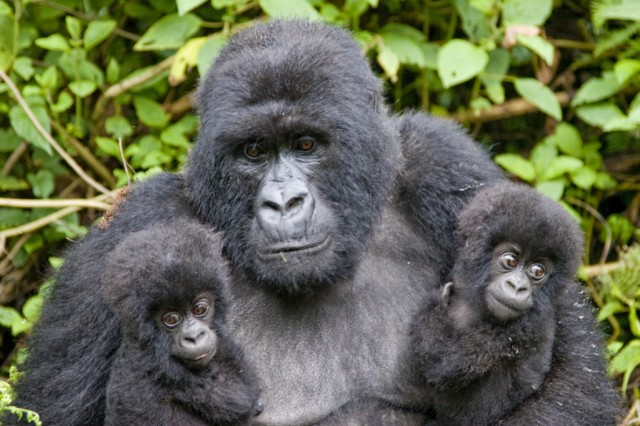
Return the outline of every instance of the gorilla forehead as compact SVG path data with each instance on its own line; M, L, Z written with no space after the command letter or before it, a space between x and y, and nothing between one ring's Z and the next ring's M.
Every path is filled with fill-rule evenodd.
M219 118L228 114L230 109L239 110L258 104L267 104L271 101L279 102L281 107L288 105L302 113L309 114L320 112L317 107L318 103L331 104L331 110L336 112L334 120L340 118L347 121L360 109L371 110L371 105L381 94L381 84L372 74L367 63L350 34L342 29L300 21L275 21L268 24L258 25L233 37L220 55L200 86L198 97L199 112L204 126L211 132ZM280 110L285 114L293 111Z
M171 306L181 306L192 301L193 297L206 291L218 294L224 291L223 285L228 278L227 266L221 257L222 243L220 236L194 221L179 220L172 223L159 224L153 228L133 233L120 242L109 256L105 276L109 285L104 288L105 295L119 306L123 316L133 318L140 312L147 313L159 304L167 303Z
M504 183L480 191L471 202L472 207L464 210L459 217L459 232L461 239L472 241L484 241L483 248L492 248L498 243L507 241L528 249L529 256L549 257L560 270L576 270L583 254L584 241L581 229L576 222L561 205L528 186L509 183Z

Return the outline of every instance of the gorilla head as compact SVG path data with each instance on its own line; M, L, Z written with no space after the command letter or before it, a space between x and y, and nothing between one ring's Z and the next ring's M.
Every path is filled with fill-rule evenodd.
M556 294L557 287L573 279L581 260L584 244L582 233L578 225L559 204L543 196L534 189L522 185L501 184L479 192L459 216L458 235L461 249L454 267L454 283L466 283L455 288L467 293L465 299L476 304L476 312L483 311L502 322L518 318L529 309L540 311L551 297Z
M125 339L147 349L150 363L167 375L176 374L180 377L183 373L171 366L175 363L196 369L207 365L216 352L220 333L224 333L224 319L226 307L223 296L228 275L227 264L220 259L221 239L219 235L211 233L201 225L183 220L131 234L110 255L105 276L109 286L105 286L104 293L122 319Z
M301 21L288 22L274 21L240 33L230 41L201 84L198 95L198 103L201 125L199 140L192 153L186 176L190 201L201 218L226 234L226 251L235 266L257 281L275 288L294 291L349 278L364 248L365 243L394 178L399 155L382 103L380 83L372 74L357 45L345 30Z

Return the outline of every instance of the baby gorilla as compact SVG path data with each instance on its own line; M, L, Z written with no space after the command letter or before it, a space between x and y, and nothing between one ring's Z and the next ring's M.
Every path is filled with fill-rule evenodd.
M247 423L257 411L259 388L255 377L245 364L240 349L228 338L224 323L227 270L221 255L222 243L219 236L198 224L186 221L175 221L170 224L155 225L153 229L133 233L121 242L110 255L106 272L105 295L122 321L124 335L122 344L115 356L107 388L106 425L148 424L153 425L214 425Z
M502 184L480 191L460 214L457 232L459 249L453 271L453 282L446 284L431 295L427 309L420 313L412 332L421 370L429 374L424 376L436 415L436 424L469 425L495 424L542 385L553 363L552 352L557 321L562 319L561 305L573 303L565 293L569 286L577 285L574 280L583 252L583 236L578 225L561 206L532 189L513 184Z

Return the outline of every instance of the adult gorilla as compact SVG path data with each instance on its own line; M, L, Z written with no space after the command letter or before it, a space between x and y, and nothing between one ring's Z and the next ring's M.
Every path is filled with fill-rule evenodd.
M380 83L372 74L351 36L343 30L319 24L275 21L237 34L228 44L201 85L197 102L202 123L199 139L184 174L161 175L136 188L106 229L95 229L70 251L33 335L17 404L39 411L47 425L100 424L104 415L105 385L113 356L121 340L121 328L101 295L105 256L126 234L178 217L195 217L226 234L225 250L233 268L228 328L257 372L267 405L256 421L261 424L308 424L337 412L358 418L357 400L367 400L363 407L384 407L385 419L406 423L417 416L407 412L427 412L428 403L411 383L416 371L411 371L410 320L420 308L423 295L447 276L454 252L453 232L457 214L477 188L503 178L487 156L455 125L418 114L391 117L382 101ZM615 408L613 391L605 375L596 327L589 307L575 294L576 303L568 307L560 324L550 383L526 402L512 415L511 423L612 424Z

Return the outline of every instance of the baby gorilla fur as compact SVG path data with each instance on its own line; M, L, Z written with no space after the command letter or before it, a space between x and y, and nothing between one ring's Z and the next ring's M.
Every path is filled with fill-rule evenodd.
M227 267L221 256L222 243L219 235L194 222L184 220L155 226L151 229L130 234L110 253L105 276L105 296L119 316L123 327L123 342L115 357L107 387L106 425L129 425L140 424L167 425L246 424L256 411L259 389L253 374L246 366L240 349L229 339L224 325ZM201 344L207 354L194 356L189 347L183 348L179 339L188 339L187 344L195 344L196 334L207 339Z
M500 184L480 191L460 214L457 232L459 248L453 271L453 281L431 294L427 308L420 315L412 334L422 371L430 372L424 378L433 400L437 424L466 425L499 424L501 419L541 387L553 363L553 348L557 321L562 319L561 303L572 303L564 295L568 287L576 284L574 280L583 252L583 235L577 224L560 205L529 188L513 184ZM492 296L496 286L507 285L514 296L505 297L507 306L495 301ZM517 295L513 287L520 285L513 281L506 282L501 277L514 272L522 278L523 287Z

